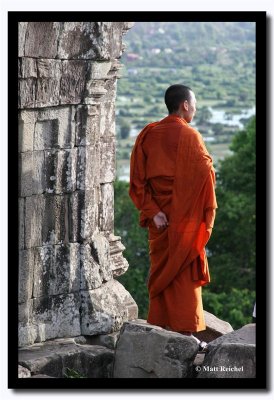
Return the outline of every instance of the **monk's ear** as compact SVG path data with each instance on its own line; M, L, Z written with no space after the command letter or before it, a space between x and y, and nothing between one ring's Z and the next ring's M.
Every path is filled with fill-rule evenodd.
M188 103L186 99L185 101L181 102L179 108L179 110L185 112L183 111L188 111Z
M183 110L188 111L189 108L189 104L187 100L185 100L182 104L182 106Z

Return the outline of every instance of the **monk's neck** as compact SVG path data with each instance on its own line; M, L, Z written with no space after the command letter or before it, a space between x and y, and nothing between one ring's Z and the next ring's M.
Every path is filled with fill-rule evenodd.
M169 114L168 117L174 118L178 119L177 118L181 120L185 123L187 123L187 122L182 114L178 113L171 113L173 114Z

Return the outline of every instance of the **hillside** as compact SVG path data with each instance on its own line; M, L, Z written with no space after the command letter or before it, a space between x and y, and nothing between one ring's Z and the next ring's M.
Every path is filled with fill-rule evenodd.
M121 71L122 78L118 81L117 104L118 148L117 155L118 161L117 165L118 175L125 174L128 167L128 160L131 148L134 142L134 136L146 123L163 118L166 114L166 108L163 100L165 91L168 86L175 83L181 83L191 87L195 92L198 103L198 109L194 123L209 144L210 149L216 161L229 153L228 146L233 135L254 112L255 100L255 24L250 22L136 22L134 27L128 32L124 39L126 50L121 59L124 66ZM240 115L244 110L250 110L249 114ZM220 116L216 119L218 111Z

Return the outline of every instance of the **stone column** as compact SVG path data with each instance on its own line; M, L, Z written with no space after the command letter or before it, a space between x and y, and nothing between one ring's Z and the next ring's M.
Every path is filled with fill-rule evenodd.
M54 338L102 334L119 330L124 321L137 318L138 310L134 299L115 278L127 270L128 264L122 255L124 248L119 238L113 235L114 207L113 182L115 178L115 100L120 58L123 50L122 36L131 26L130 22L20 22L19 27L18 72L19 76L19 249L19 346Z

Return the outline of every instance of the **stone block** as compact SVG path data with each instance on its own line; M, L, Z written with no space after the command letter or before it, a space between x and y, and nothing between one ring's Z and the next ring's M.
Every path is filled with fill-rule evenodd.
M122 328L116 348L113 378L191 378L190 372L192 368L193 362L198 351L198 344L193 338L173 332L167 331L157 326L151 325L138 320L125 323Z
M37 118L38 116L38 111L36 110L19 110L18 113L19 117L26 125L30 124L34 126Z
M105 184L101 184L100 187L101 188L100 195L99 221L99 226L100 230L108 233L112 233L114 229L114 189L112 183L107 183Z
M28 23L29 22L18 22L18 57L21 57L25 55L25 39Z
M37 59L37 77L19 78L19 108L32 108L59 105L60 95L61 66L61 60ZM35 74L29 71L25 71L31 75Z
M88 80L86 83L85 98L84 96L83 103L92 105L94 103L99 103L103 101L101 100L105 100L105 95L107 94L107 90L105 87L105 81L103 80Z
M81 263L80 261L81 281L81 290L88 290L95 289L100 287L102 283L102 278L100 274L100 270L99 261L94 254L90 245L86 244L80 246L80 250L81 258L80 256Z
M114 355L113 351L101 346L78 345L75 352L71 351L65 354L61 355L63 363L63 374L65 374L68 368L74 369L83 376L87 378L112 378L113 360Z
M62 69L61 62L60 60L38 59L37 62L38 74L37 85L36 100L34 106L37 107L45 107L47 106L51 107L55 105L59 105L60 99L60 84Z
M31 373L30 370L20 365L18 365L18 378L29 378L31 377Z
M54 118L56 119L41 120L37 120L36 125L35 123L34 140L34 150L38 150L53 149L57 147L58 147L59 124L59 122L58 118Z
M97 258L100 268L100 273L101 277L104 282L111 280L113 276L112 271L113 268L111 264L112 262L110 255L110 247L108 239L106 237L99 233L95 233L92 238L92 248L96 255L96 260Z
M71 106L64 106L64 107L40 109L37 116L37 132L34 139L34 150L55 149L70 148L74 147L75 135L75 107Z
M121 78L120 70L121 70L123 66L118 60L114 59L113 61L112 59L112 65L110 70L108 74L108 78L110 79L114 79L113 84L114 89L116 90L117 83L116 80L117 79Z
M98 225L98 197L99 197L97 188L92 188L94 189L83 191L81 190L73 192L69 197L68 207L69 229L69 241L72 242L80 241L81 242L84 240L91 241L93 233Z
M29 125L31 124L26 125L23 120L19 119L21 118L19 116L18 125L18 151L21 152L26 151L30 151L30 153L33 149L33 143L34 125Z
M33 152L26 152L24 153L20 153L19 156L19 196L23 197L30 196L32 195L33 191Z
M77 149L75 148L73 149L66 149L65 152L65 165L63 166L62 183L62 191L65 192L72 192L76 190L76 178L77 156Z
M113 276L114 278L119 276L123 274L127 271L129 265L127 260L123 257L122 253L125 249L125 247L121 242L121 238L112 234L110 234L108 238L108 239L110 246L110 250L111 264Z
M115 350L120 335L120 331L116 332L104 335L86 336L82 336L74 338L75 343L84 344L95 345L104 346L111 349Z
M25 219L25 247L28 248L32 247L56 244L60 244L68 241L69 230L68 201L66 196L54 195L46 194L48 195L35 195L26 198Z
M80 247L79 243L71 243L67 245L56 245L55 247L54 270L52 279L53 281L54 290L52 294L61 294L73 292L79 292L80 288Z
M119 330L125 321L137 318L138 313L138 309L137 305L127 290L117 281L112 280L105 283L98 289L87 291L81 291L81 331L82 335L87 335L108 334Z
M77 170L76 174L77 178L77 182L76 186L78 190L89 190L93 188L99 181L99 175L98 171L100 170L100 160L99 147L95 145L95 146L78 146L77 163Z
M65 59L79 59L100 60L104 61L119 57L121 56L122 52L121 40L124 27L124 22L65 22L60 37L58 51L58 58Z
M80 264L79 243L71 243L67 245L60 245L37 247L34 250L35 258L34 269L35 267L34 282L34 297L49 296L79 291L80 287Z
M32 174L33 172L32 183L32 193L35 194L41 194L46 191L45 190L45 162L44 151L33 151L33 169Z
M98 58L98 54L99 48L98 42L100 33L97 31L97 27L96 22L65 22L62 29L59 40L58 54L58 58L65 59L94 59Z
M73 369L83 376L89 378L112 378L112 373L114 352L111 350L101 346L81 345L68 342L65 340L55 340L44 343L38 343L19 350L19 363L30 371L33 377L40 375L47 375L51 377L60 378L64 377L67 372L67 368Z
M115 180L116 172L115 158L116 146L115 137L111 137L108 141L104 141L100 143L100 183L110 183L114 181Z
M18 151L20 152L33 151L33 141L34 135L35 125L37 114L37 112L32 110L20 110L19 113L18 123L19 137L19 142Z
M25 79L19 79L19 83L18 104L18 108L32 108L35 106L36 98L37 79L35 78L29 78Z
M80 317L79 313L80 303L79 293L68 293L70 294L65 294L47 297L41 297L33 299L33 322L37 327L37 336L36 341L44 341L52 338L77 336L81 334L80 325Z
M62 77L60 85L60 100L61 104L77 104L81 103L83 98L86 84L86 77L88 66L87 62L83 60L63 60L62 63Z
M24 236L25 215L25 199L23 198L19 198L18 201L18 214L19 218L18 223L18 234L19 246L19 250L24 249L24 244L25 240Z
M30 248L36 246L42 246L42 232L44 215L45 205L45 200L43 195L34 195L25 199L25 248Z
M37 337L37 327L31 323L23 323L23 324L19 322L18 327L18 346L21 347L34 343Z
M206 330L195 333L193 334L200 340L204 340L202 341L210 342L223 335L232 332L233 330L232 326L229 323L218 318L214 315L206 311L204 311L205 320L206 326Z
M255 324L248 324L238 330L225 334L209 343L206 355L197 378L256 378L256 342L255 335L256 329Z
M68 200L66 196L58 195L51 195L49 194L44 196L45 198L45 205L43 217L42 236L42 245L55 244L61 244L68 241L69 233L69 227L68 204Z
M28 299L30 300L26 300L24 303L18 304L18 322L23 325L25 325L31 322L32 321L33 303L33 299Z
M125 34L127 30L131 29L135 24L135 22L124 22L123 31L124 31L123 34Z
M85 105L83 106L78 106L75 118L76 120L76 135L75 142L77 146L85 146L94 144L99 138L99 111L97 106L93 105Z
M32 294L33 282L33 274L34 266L33 253L31 249L26 250L19 250L19 273L18 280L19 278L18 287L19 291L18 295L18 299L19 303L23 303L32 298Z
M115 109L115 102L117 87L117 82L116 77L111 76L112 68L119 69L119 68L121 64L117 61L114 60L110 71L108 75L109 75L108 79L105 80L104 84L105 90L106 88L106 93L104 97L104 104L102 104L103 107L107 107L108 111L113 112L114 109L111 108L109 111L110 104L111 102L114 107Z
M60 211L64 199L60 196L50 195L46 195L48 196L44 196L44 207L41 224L42 224L42 231L41 229L42 237L42 245L50 245L57 244L60 239L61 241L60 234L60 226L65 220L60 221L58 217L65 213L61 213Z
M36 194L43 193L45 189L44 163L44 152L40 151L29 152L19 153L19 195L22 197L31 196L32 194Z
M18 47L24 48L23 55L27 57L42 58L50 58L54 59L57 55L57 50L59 34L60 28L62 23L58 22L30 22L26 23L19 23L22 24L27 24L27 26L22 26L22 32L20 28L18 33L21 33L21 46ZM23 41L24 35L22 35L26 29L25 38Z
M34 297L45 297L80 291L80 264L79 243L71 243L67 245L60 245L37 247L34 250L34 261L35 259L34 268Z
M61 193L60 183L58 186L58 184L60 181L60 177L58 174L57 168L58 168L57 162L58 158L58 152L55 148L54 150L46 150L44 154L45 160L45 189L46 193L50 193L59 194Z
M54 246L47 246L37 247L33 248L34 258L34 281L33 294L34 298L41 297L46 297L53 294L54 277L53 273L54 263L54 250L55 252Z
M108 79L108 74L111 68L112 64L110 61L108 62L94 62L90 64L90 67L89 80L106 79Z
M79 243L82 239L81 234L81 218L82 214L84 219L85 196L85 192L83 191L77 191L69 195L68 205L69 227L69 241L71 242L75 242L79 241Z
M115 136L115 104L113 100L111 101L105 101L100 110L100 135L108 137L108 136L112 137Z
M19 59L21 64L20 68L21 72L21 77L25 79L28 78L37 78L37 62L36 58L21 57L23 58Z
M85 191L85 205L84 212L81 216L81 237L91 243L93 234L98 227L99 211L99 188L95 187Z
M119 59L122 55L123 50L122 39L123 32L124 26L124 22L114 22L111 34L110 42L111 50L111 58L117 58Z
M57 194L73 192L76 188L76 171L77 149L66 149L64 150L51 150L45 151L45 189L47 193L53 193Z

